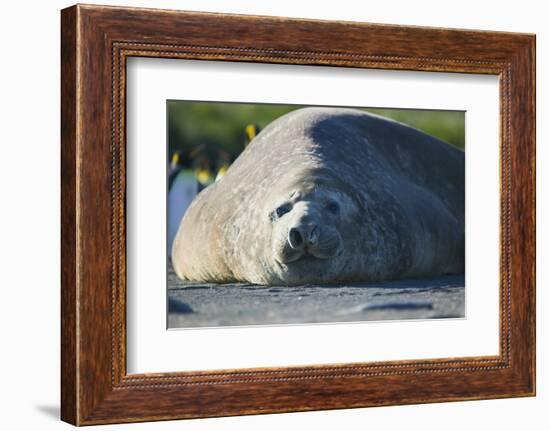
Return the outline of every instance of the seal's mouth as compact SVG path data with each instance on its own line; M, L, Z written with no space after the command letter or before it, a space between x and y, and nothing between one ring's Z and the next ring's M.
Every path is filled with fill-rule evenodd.
M328 257L319 257L309 252L304 252L304 253L289 261L288 261L284 263L290 264L299 262L302 263L314 263L323 260L328 259Z
M317 263L322 261L328 259L328 257L317 257L309 252L305 252L295 256L289 257L283 260L275 259L276 263L280 266L286 266L299 263L303 264L310 263Z
M333 278L335 272L340 266L338 263L334 264L330 257L319 257L309 252L305 252L292 259L283 261L279 258L274 259L278 279L277 283L290 286L325 283ZM344 254L343 249L339 249L333 257L339 257Z
M287 256L287 258L281 262L277 263L286 265L299 264L316 264L330 259L341 255L343 251L341 248L332 253L328 254L318 254L313 251L306 250L299 254L292 256Z

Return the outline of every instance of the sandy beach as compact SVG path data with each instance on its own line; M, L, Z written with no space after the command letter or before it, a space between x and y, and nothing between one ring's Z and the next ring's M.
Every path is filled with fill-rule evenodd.
M268 325L389 320L442 318L461 318L465 316L465 290L464 275L451 275L434 278L351 284L339 286L260 286L248 284L199 284L179 280L170 266L168 274L168 328L185 328L254 325Z

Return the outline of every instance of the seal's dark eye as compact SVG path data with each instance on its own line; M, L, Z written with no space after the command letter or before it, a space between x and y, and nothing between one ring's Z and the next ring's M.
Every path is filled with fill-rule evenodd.
M327 204L326 209L330 212L334 214L338 214L340 209L340 208L337 202L332 201Z
M290 205L287 204L279 206L276 210L276 214L279 218L280 217L289 212L291 208L290 209Z
M291 205L289 204L283 204L275 209L274 213L273 211L274 218L280 218L291 210Z

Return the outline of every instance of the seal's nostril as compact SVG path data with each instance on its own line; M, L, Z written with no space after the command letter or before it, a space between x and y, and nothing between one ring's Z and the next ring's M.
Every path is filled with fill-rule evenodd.
M308 241L310 245L312 245L316 244L318 236L318 230L317 226L315 226L310 230L309 234Z
M295 228L291 228L289 231L288 237L288 241L291 247L293 248L297 248L301 246L303 242L303 239L301 233Z

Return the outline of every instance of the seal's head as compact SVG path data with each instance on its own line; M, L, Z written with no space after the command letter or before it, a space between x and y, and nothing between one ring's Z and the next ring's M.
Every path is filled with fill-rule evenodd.
M271 238L269 254L271 258L272 273L277 282L289 285L293 285L334 280L345 264L345 249L347 240L345 232L350 230L344 228L357 212L357 207L353 199L343 191L314 180L304 182L303 177L301 182L288 184L278 190L270 200L265 216L270 224Z

